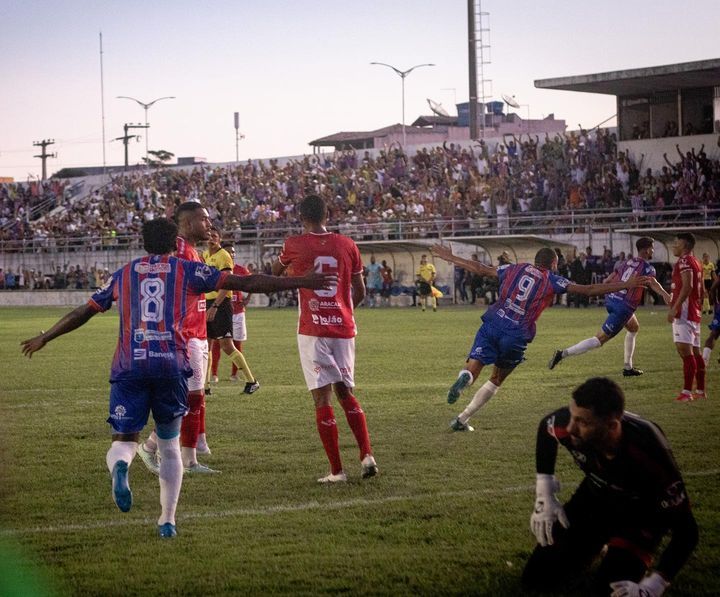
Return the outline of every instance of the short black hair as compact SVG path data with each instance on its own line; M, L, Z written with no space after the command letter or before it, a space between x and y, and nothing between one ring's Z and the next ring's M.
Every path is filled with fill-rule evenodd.
M231 241L222 241L220 245L222 249L233 248L234 250L234 243Z
M557 254L552 248L544 247L539 250L536 254L534 261L535 265L549 269L552 265L553 261L557 258Z
M621 417L625 409L625 399L623 391L617 383L610 379L605 377L595 377L587 380L573 391L572 398L577 406L591 410L595 416L602 418Z
M654 243L654 239L651 237L640 237L636 242L636 247L638 251L648 248L652 247Z
M316 224L320 224L326 219L327 209L325 201L317 195L308 195L300 202L298 211L302 220Z
M152 254L163 255L168 254L176 250L178 228L174 221L167 218L155 218L155 219L144 222L142 227L142 231L144 248L148 254Z
M694 248L696 241L694 234L689 232L677 233L676 238L685 241L687 244L690 251Z
M177 207L174 214L174 219L176 223L179 223L181 218L183 214L192 212L199 209L202 209L203 207L199 202L195 201L186 201Z

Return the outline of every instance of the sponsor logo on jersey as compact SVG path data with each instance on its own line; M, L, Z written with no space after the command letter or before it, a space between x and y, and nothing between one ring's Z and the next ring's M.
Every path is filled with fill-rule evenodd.
M313 313L312 316L313 323L316 325L330 326L343 325L344 321L342 317L335 315L331 315L327 316L319 315Z
M133 359L136 360L143 360L147 359L147 350L145 349L134 349L133 352Z
M308 305L311 311L317 311L321 309L341 309L341 305L338 301L332 300L319 300L315 298L311 298L308 302Z
M134 331L134 341L137 343L141 343L145 341L168 341L172 340L173 334L169 331L162 332L155 330L145 330L140 328L135 330Z
M204 312L205 310L206 312L206 299L203 298L198 301L198 311Z
M318 311L320 307L319 300L313 298L308 301L308 305L311 311Z
M134 269L137 273L142 274L171 273L171 267L169 263L162 262L153 264L147 263L135 263Z
M195 270L194 275L206 281L212 274L212 267L203 264L198 266Z
M112 414L111 413L110 417L116 420L120 420L124 418L127 413L127 412L126 408L122 405L117 405L114 410Z
M687 498L682 481L676 481L665 490L665 496L660 503L661 508L666 509L676 507L685 502Z
M149 351L149 356L153 358L173 359L174 357L174 353L170 352L160 352L152 351L153 350Z

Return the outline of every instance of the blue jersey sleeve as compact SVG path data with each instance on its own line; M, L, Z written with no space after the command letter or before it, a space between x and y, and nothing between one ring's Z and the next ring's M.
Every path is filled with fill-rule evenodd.
M642 275L652 276L655 277L656 275L656 271L654 267L648 263L647 263Z
M182 267L184 268L188 281L188 287L198 294L217 290L217 286L220 279L223 275L221 271L204 263L181 260Z
M563 277L556 274L551 273L549 279L555 294L563 294L567 292L567 288L572 282L568 279Z
M118 279L119 271L116 271L107 281L104 285L91 296L90 302L94 303L104 312L110 309L115 298L115 289Z

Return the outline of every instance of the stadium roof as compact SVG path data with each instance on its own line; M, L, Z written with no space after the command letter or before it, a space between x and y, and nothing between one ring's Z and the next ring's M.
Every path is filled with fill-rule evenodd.
M536 88L595 93L623 96L692 88L716 86L720 85L720 59L709 59L700 61L583 75L536 80L534 84Z
M308 142L311 146L341 146L345 144L357 146L358 143L367 142L367 147L372 147L372 143L375 138L387 136L391 134L401 134L403 129L402 124L395 124L371 131L340 132ZM411 135L416 133L427 134L427 129L406 125L405 130L407 135Z

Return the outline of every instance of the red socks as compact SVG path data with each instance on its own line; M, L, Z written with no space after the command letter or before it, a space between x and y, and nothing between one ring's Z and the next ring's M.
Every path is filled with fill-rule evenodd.
M705 363L701 355L694 355L696 366L696 372L695 376L696 382L696 389L704 392L705 388Z
M697 371L697 364L695 355L691 355L682 357L683 362L684 384L684 389L692 393L693 385ZM703 371L703 388L704 386L704 369ZM699 360L702 360L701 356Z
M221 357L221 351L220 342L216 340L213 343L212 352L211 375L217 376L219 361Z
M337 474L342 471L342 467L339 449L338 433L337 426L332 406L316 407L316 422L318 431L326 453L331 466L331 474Z
M197 391L188 393L188 402L189 410L186 416L183 418L181 426L180 443L182 447L196 448L200 431L202 412L204 409L204 393Z
M347 421L354 435L360 451L360 459L362 460L367 455L372 453L371 445L364 412L354 396L351 393L348 397L339 401L345 412Z

